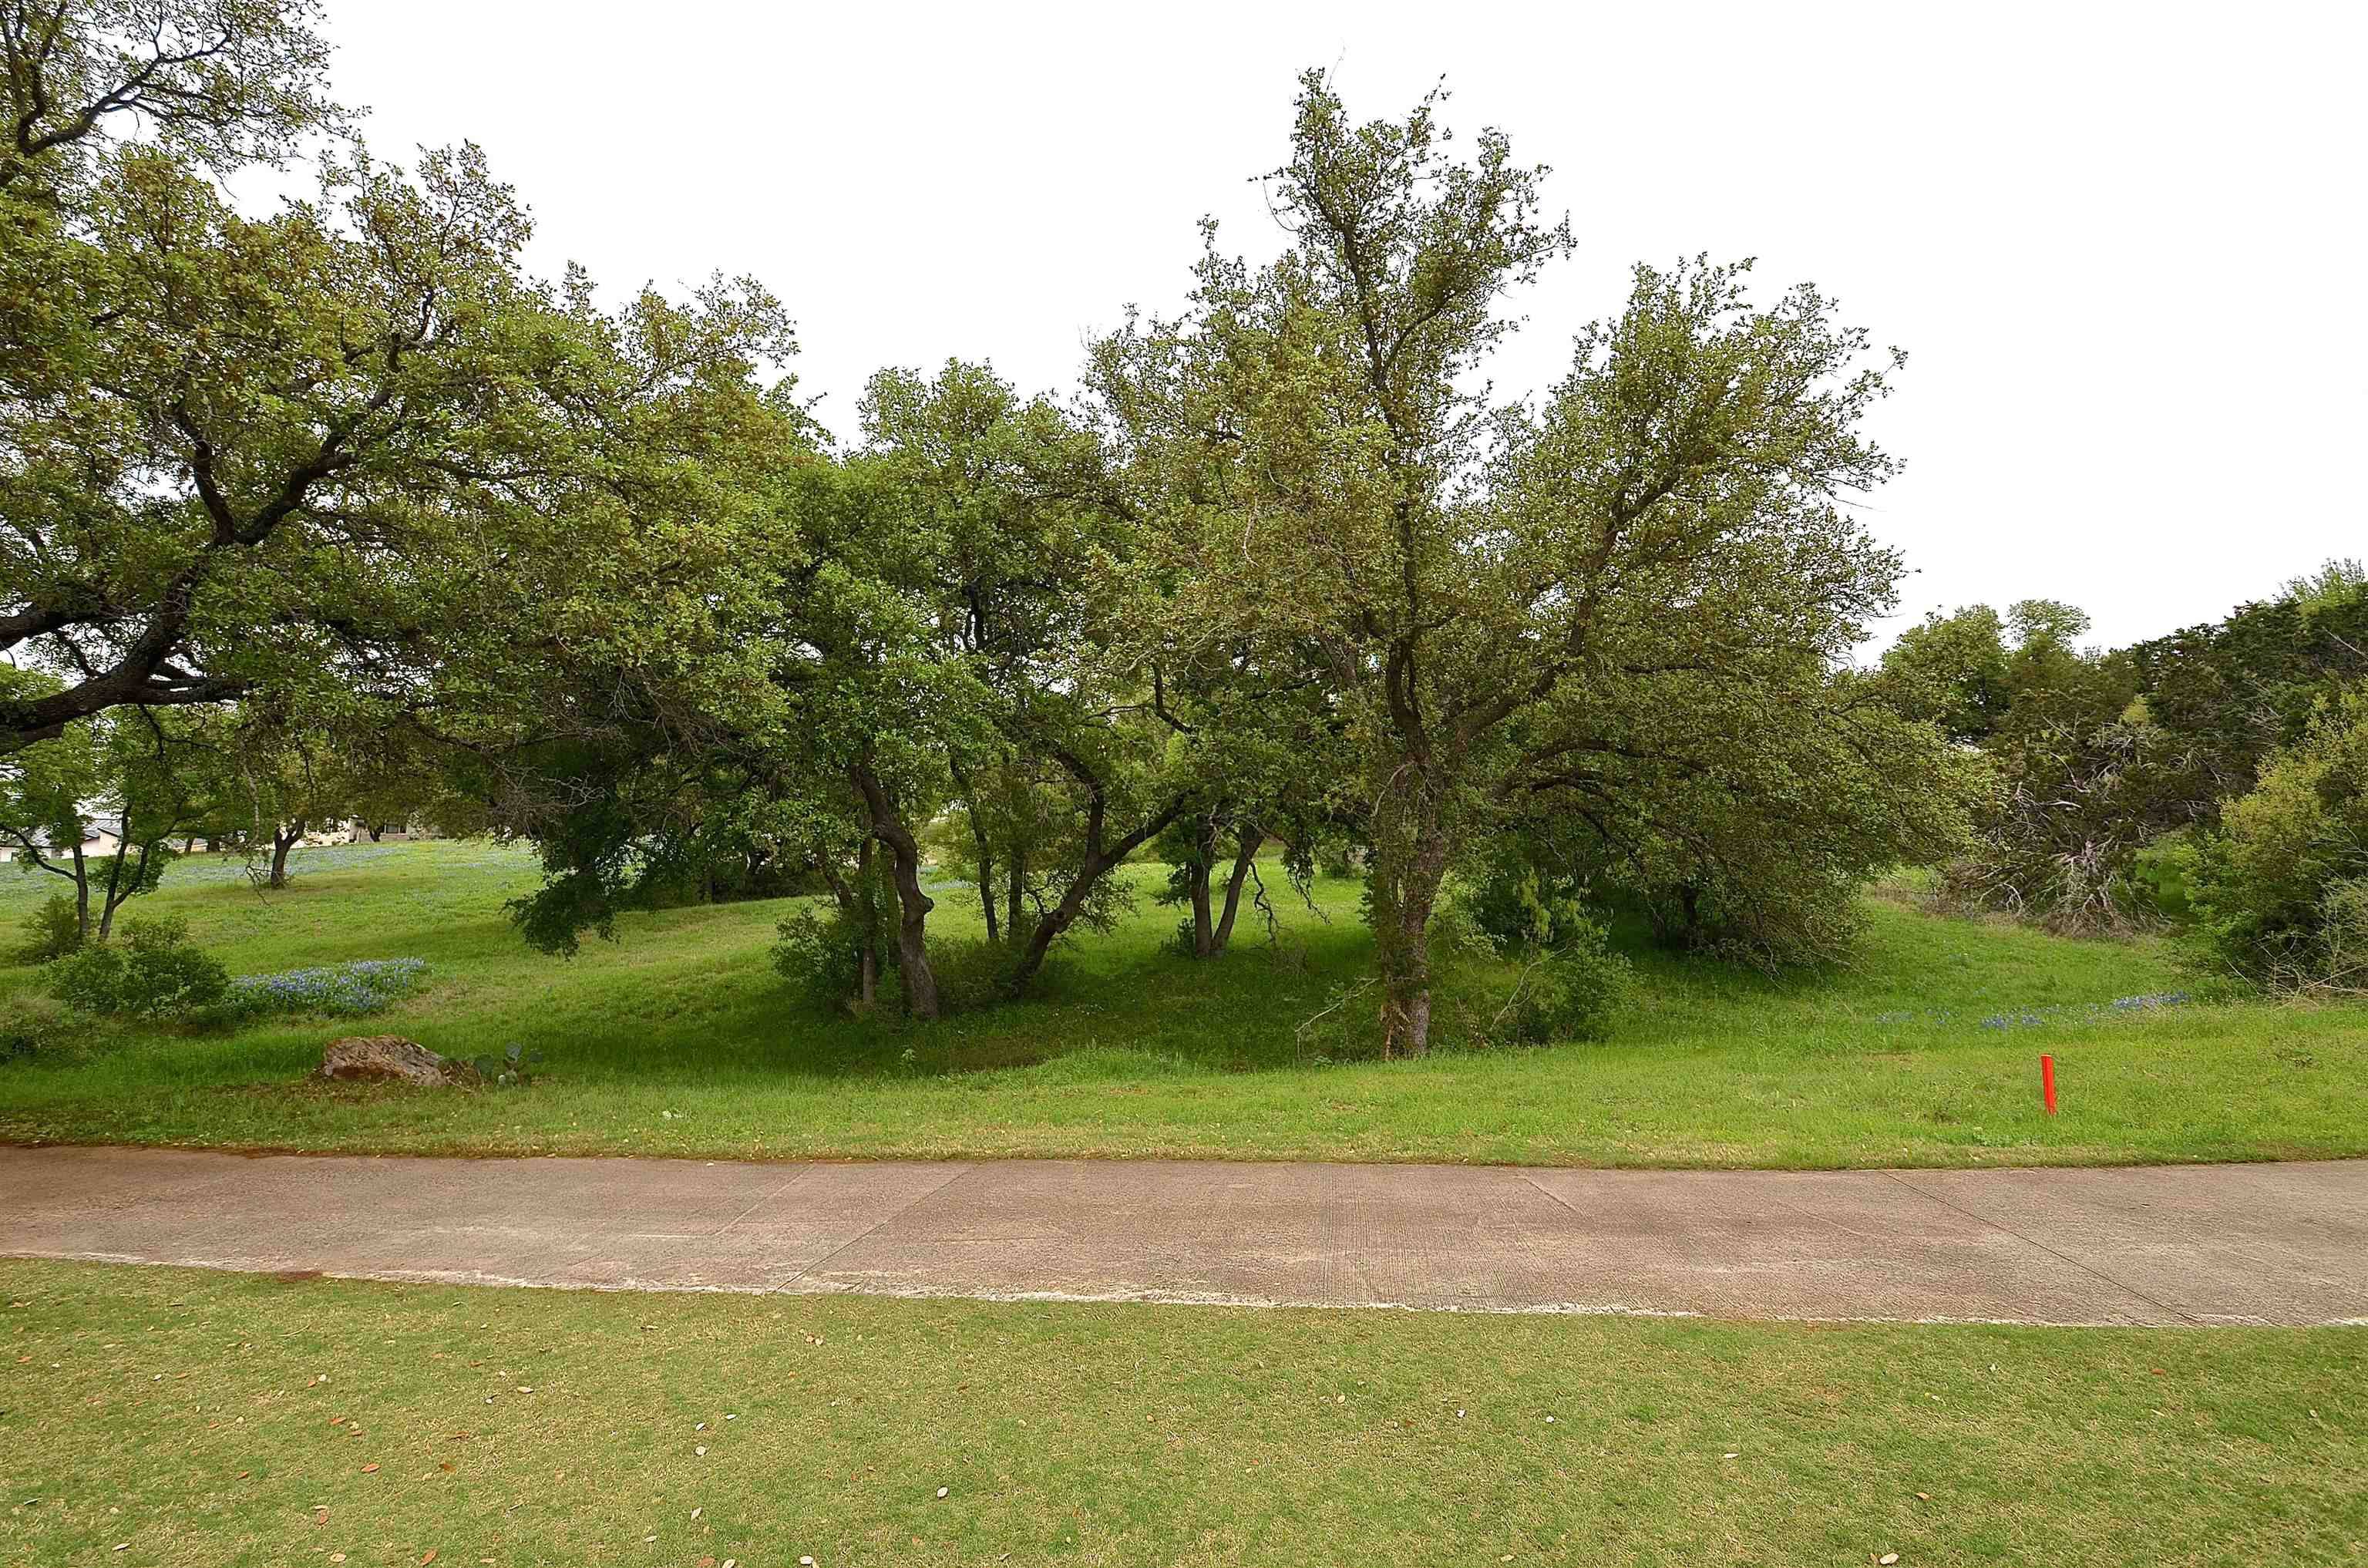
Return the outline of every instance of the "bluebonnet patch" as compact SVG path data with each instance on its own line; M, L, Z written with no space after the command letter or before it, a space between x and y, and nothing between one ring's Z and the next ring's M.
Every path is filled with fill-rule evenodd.
M239 977L233 981L228 1005L234 1010L254 1015L310 1012L347 1017L379 1012L416 987L427 966L423 959L357 960L344 964Z

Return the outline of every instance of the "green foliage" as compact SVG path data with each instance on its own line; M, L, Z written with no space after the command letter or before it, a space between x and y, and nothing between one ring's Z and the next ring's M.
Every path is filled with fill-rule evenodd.
M129 920L120 941L89 946L48 966L47 982L51 994L71 1008L85 1013L154 1020L199 1014L222 1003L230 993L230 978L222 964L190 943L187 922L176 915Z
M2054 724L2023 734L2001 763L2002 778L1981 820L1975 849L1942 869L1945 894L1962 904L2025 915L2067 934L2123 930L2147 917L2159 904L2138 865L2139 855L2158 837L2197 821L2196 805L2171 734L2151 723L2114 722L2086 730Z
M864 953L871 952L878 966L875 981L887 981L896 968L896 947L889 937L886 921L875 914L867 919L860 912L841 906L810 907L802 908L780 922L770 955L772 965L813 1006L834 1012L861 1002Z
M0 1063L38 1059L54 1060L76 1043L84 1024L53 1001L35 995L17 995L0 1002Z
M1950 738L1973 744L1987 740L2002 720L2011 701L2004 624L1995 608L1978 604L1947 615L1936 609L1923 622L1906 631L1884 654L1879 667L1886 699L1903 714L1936 723Z
M2003 619L1981 606L1914 628L1885 657L1874 689L1899 712L1933 718L1985 749L1996 779L1977 819L1975 846L1945 868L1945 895L1964 905L2024 915L2067 932L2120 931L2156 917L2184 918L2189 912L2189 869L2222 816L2223 801L2248 794L2279 749L2295 747L2344 684L2368 676L2368 598L2357 563L2336 562L2289 585L2275 600L2240 606L2224 619L2112 653L2076 646L2089 622L2077 608L2049 601L2023 601Z
M1566 930L1558 945L1537 953L1520 972L1493 1027L1497 1039L1539 1046L1563 1040L1598 1040L1606 1037L1633 987L1634 969L1627 958L1611 950L1605 927L1583 919Z
M2192 879L2196 862L2197 848L2194 829L2178 828L2153 840L2134 857L2133 876L2143 890L2144 899L2154 913L2170 920L2184 920L2192 914Z
M1558 949L1594 928L1585 911L1586 884L1574 875L1543 869L1518 846L1492 858L1479 876L1460 884L1449 903L1468 910L1474 922L1487 934L1498 952L1509 954L1530 949Z
M2219 830L2201 835L2183 861L2199 940L2232 971L2275 990L2338 994L2368 994L2368 683L2346 690L2322 712L2299 744L2271 754L2254 790L2225 805Z
M42 964L79 950L84 942L80 915L72 897L62 893L52 895L26 915L20 926L26 939L11 955L18 964Z
M1498 938L1482 923L1460 879L1451 877L1443 881L1440 898L1423 931L1429 960L1446 963L1458 960L1492 960L1500 956ZM1360 906L1368 926L1373 922L1373 897L1370 882L1360 892Z
M1025 935L1020 940L990 940L982 936L941 937L932 941L930 954L945 1012L951 1014L980 1010L1008 1000L1024 990L1058 989L1064 966L1057 952L1038 966L1026 966Z
M484 1054L472 1059L472 1066L482 1083L490 1086L524 1088L531 1085L542 1058L540 1052L530 1051L518 1042L511 1042L499 1054Z
M1543 219L1541 171L1518 165L1496 131L1456 158L1431 97L1403 119L1357 123L1320 72L1304 76L1288 159L1269 183L1290 249L1263 268L1225 255L1208 232L1190 311L1178 322L1137 322L1097 347L1094 383L1159 507L1157 620L1176 646L1215 647L1246 668L1292 674L1324 695L1323 721L1344 752L1327 805L1366 839L1389 1050L1419 1054L1429 1040L1428 937L1444 874L1496 832L1548 819L1592 843L1573 865L1642 867L1640 892L1726 879L1736 941L1770 954L1825 942L1750 916L1771 839L1811 867L1794 885L1829 888L1907 851L1930 855L1957 836L1970 782L1934 725L1868 704L1840 668L1869 619L1889 608L1901 565L1840 505L1894 470L1862 428L1895 362L1807 285L1756 301L1745 264L1638 267L1621 311L1581 335L1567 375L1532 409L1487 406L1485 368L1516 324L1500 301L1572 248L1570 226Z
M1150 903L1159 868L1124 868L1145 896L1117 931L1062 953L1065 973L1015 1004L952 1015L932 1028L898 1028L890 1000L868 1022L796 1006L765 959L783 906L745 903L622 915L623 946L597 945L561 966L509 940L500 903L536 881L533 856L482 842L435 841L313 851L310 891L293 905L260 908L229 857L182 865L147 907L188 916L195 938L240 974L280 971L365 952L419 956L438 978L395 1027L460 1062L519 1042L565 1064L565 1092L403 1098L317 1096L305 1088L324 1031L269 1017L191 1043L181 1023L101 1029L85 1014L62 1056L0 1073L0 1138L383 1151L678 1155L696 1158L1091 1156L1428 1160L1593 1165L1832 1166L2093 1164L2367 1154L2368 1036L2361 1006L2205 1005L2099 1016L2092 1004L2195 987L2161 938L2076 942L2009 922L1938 919L1886 881L1850 965L1763 974L1656 945L1623 913L1613 943L1636 967L1636 988L1601 1044L1541 1052L1459 1051L1417 1068L1353 1064L1379 1050L1370 933L1357 919L1355 882L1317 881L1318 915L1279 899L1287 963L1258 949L1214 964L1175 962L1156 951L1173 920ZM1442 980L1441 1029L1476 1043L1508 994L1520 960L1455 960ZM1176 1059L1187 1071L1078 1092L1048 1089L1074 1055L1114 1048L1137 1060ZM2078 1097L2046 1119L2031 1083L2032 1051L2054 1050ZM977 909L942 891L932 939L982 935ZM1295 1027L1347 990L1349 1028L1299 1045ZM0 875L0 906L9 922L43 894L33 880ZM38 990L40 971L0 970L0 998ZM2052 1021L1999 1034L1982 1020L2028 1009Z

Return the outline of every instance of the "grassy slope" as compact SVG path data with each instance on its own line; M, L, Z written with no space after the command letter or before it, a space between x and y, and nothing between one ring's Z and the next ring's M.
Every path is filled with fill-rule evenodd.
M525 951L499 908L534 877L526 857L472 843L305 852L288 892L257 894L227 864L177 866L147 910L182 914L238 973L360 958L422 957L433 965L427 993L361 1025L286 1020L224 1038L155 1037L81 1062L0 1065L0 1136L391 1151L637 1153L705 1156L1074 1154L1463 1160L1565 1164L1815 1166L2231 1159L2368 1153L2368 1011L2203 1006L2097 1018L2085 1005L2180 985L2157 944L2072 942L2003 925L1940 920L1878 901L1871 939L1849 970L1776 980L1640 951L1641 994L1611 1042L1527 1051L1446 1054L1420 1063L1309 1063L1293 1028L1362 970L1369 951L1349 883L1318 888L1330 924L1290 909L1281 963L1257 940L1213 964L1195 965L1158 950L1174 916L1148 901L1117 936L1084 937L1044 999L912 1030L817 1017L792 1003L765 960L780 903L683 909L625 921L622 938L562 962ZM549 1078L520 1093L331 1089L301 1084L326 1038L356 1028L407 1033L445 1052L470 1057L516 1040L545 1053ZM0 920L12 924L46 881L0 868ZM2036 1106L2036 1057L2057 1056L2065 1112L2051 1121ZM947 889L934 929L976 930L972 894ZM0 970L0 1001L34 977ZM1985 1017L2036 1014L2037 1021L1991 1028Z
M2368 1551L2368 1335L2356 1331L1827 1328L1666 1321L469 1290L246 1278L80 1265L0 1263L0 1469L6 1561L194 1564L347 1563L737 1563L1371 1562L1807 1564L2043 1562L2199 1564L2358 1562Z

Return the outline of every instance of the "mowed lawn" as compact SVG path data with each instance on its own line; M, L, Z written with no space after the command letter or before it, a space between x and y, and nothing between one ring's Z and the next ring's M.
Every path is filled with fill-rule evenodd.
M1350 881L1319 882L1314 915L1269 876L1283 928L1272 945L1254 927L1221 960L1197 965L1165 949L1176 914L1151 902L1160 868L1129 868L1144 896L1117 933L1081 935L1039 998L922 1027L829 1016L801 1003L768 962L784 902L700 906L632 917L571 960L525 949L501 908L536 880L529 856L477 842L303 851L285 892L257 892L230 861L181 863L133 912L180 915L236 974L369 958L427 960L427 986L387 1013L365 1019L285 1018L225 1036L148 1031L108 1049L0 1064L0 1137L360 1151L648 1153L706 1157L1086 1155L1412 1160L1690 1166L2057 1164L2332 1156L2368 1153L2368 1008L2250 1004L2112 1008L2113 1001L2188 987L2162 942L2073 941L2000 923L1941 918L1876 897L1871 937L1850 966L1777 979L1631 944L1641 983L1610 1040L1541 1049L1447 1051L1419 1063L1326 1060L1338 1048L1299 1028L1365 972L1371 951ZM543 1055L543 1077L524 1089L416 1090L317 1085L304 1081L326 1040L347 1032L398 1032L463 1058L518 1044ZM0 867L0 920L11 927L54 881ZM942 887L932 928L957 937L980 929L973 892ZM2038 1103L2040 1053L2056 1057L2063 1113L2050 1119ZM34 970L0 969L0 1002L38 983Z
M2356 1564L2368 1551L2368 1335L2355 1330L2022 1330L1973 1327L1825 1328L1664 1320L526 1291L293 1280L92 1265L0 1262L0 1472L7 1562L170 1564L695 1564L1373 1562L1836 1565L2076 1562L2086 1564Z

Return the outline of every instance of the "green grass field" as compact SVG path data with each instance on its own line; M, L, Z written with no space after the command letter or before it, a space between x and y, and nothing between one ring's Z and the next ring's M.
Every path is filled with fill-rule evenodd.
M6 1261L0 1441L6 1562L172 1564L705 1564L1375 1562L1832 1565L2072 1562L2086 1564L2357 1564L2368 1551L2368 1336L2355 1331L1821 1328L1684 1321L523 1291L393 1286Z
M280 1019L229 1035L141 1034L106 1050L0 1064L0 1137L365 1151L626 1153L712 1157L1065 1155L1381 1159L1699 1166L2064 1164L2350 1155L2368 1152L2368 1009L2216 1004L2117 1013L2096 1006L2186 984L2159 942L2076 942L1998 923L1943 919L1876 898L1871 937L1849 967L1775 979L1636 948L1638 992L1610 1040L1537 1050L1447 1052L1420 1062L1325 1062L1296 1029L1366 969L1370 949L1351 882L1319 883L1320 918L1278 896L1286 924L1274 949L1254 931L1222 960L1197 965L1163 949L1175 915L1148 899L1158 868L1129 869L1147 894L1118 933L1082 936L1041 998L919 1028L826 1017L799 1003L767 962L781 903L692 907L626 919L620 939L562 961L526 950L501 909L535 880L528 856L481 843L435 843L302 852L290 889L263 894L229 861L183 863L135 911L180 915L236 974L366 958L421 958L431 965L424 992L368 1020ZM545 1077L523 1090L433 1091L318 1086L303 1081L330 1037L394 1031L465 1058L517 1042L543 1054ZM0 922L11 926L53 881L0 867ZM932 929L959 936L979 928L971 893L942 889ZM2038 1107L2037 1058L2057 1058L2064 1111L2051 1120ZM22 968L0 971L0 1002L38 982Z

